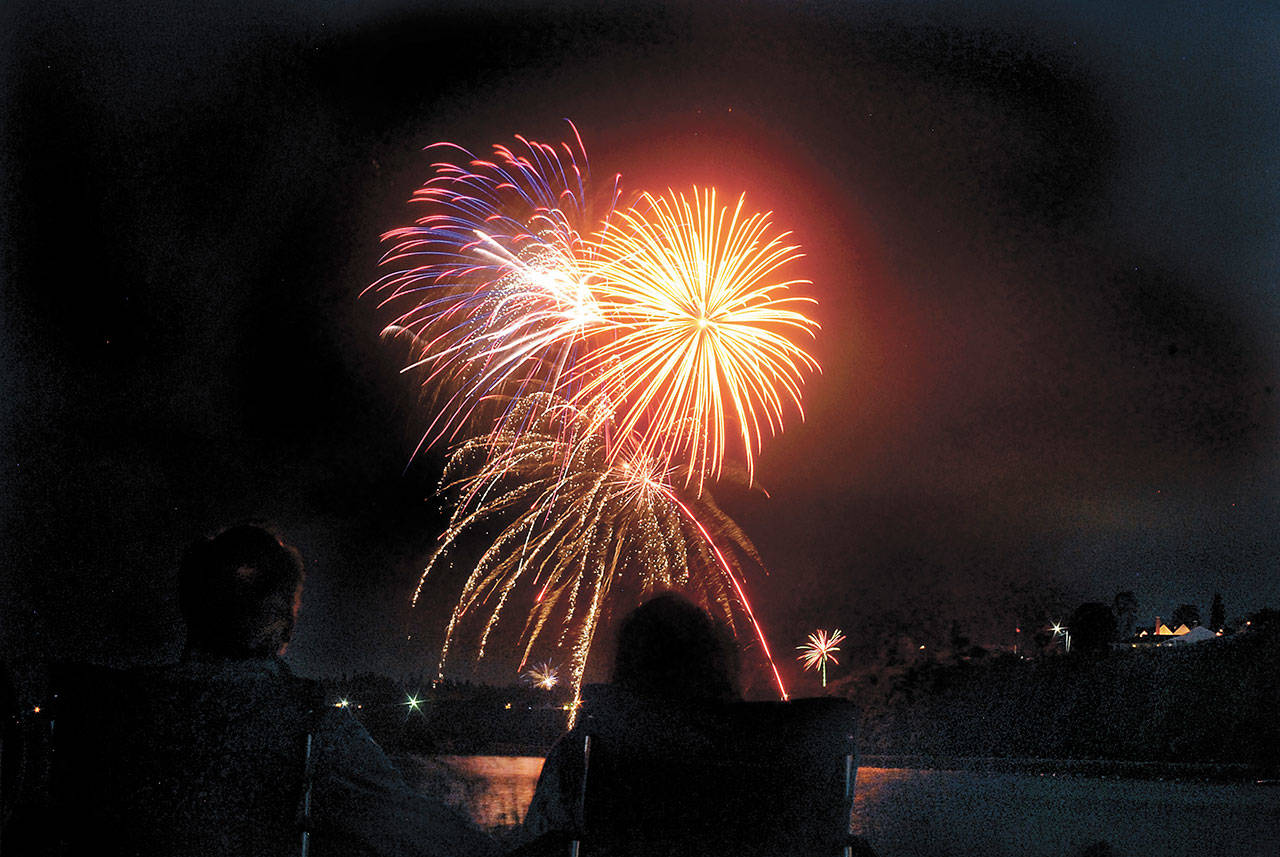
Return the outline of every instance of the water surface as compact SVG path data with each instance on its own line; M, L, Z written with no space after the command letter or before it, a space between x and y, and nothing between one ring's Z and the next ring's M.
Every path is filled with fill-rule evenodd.
M1237 857L1277 857L1280 853L1280 786L1245 783L1201 783L1077 776L867 767L858 771L854 827L884 857L1069 857L1104 842L1116 857L1149 857L1153 854L1198 854ZM417 787L470 814L481 825L507 841L522 819L544 761L534 757L404 757L398 760L408 779Z

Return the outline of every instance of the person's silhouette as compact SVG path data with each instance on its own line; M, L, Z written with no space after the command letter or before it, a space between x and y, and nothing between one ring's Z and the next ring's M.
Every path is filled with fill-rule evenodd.
M74 854L77 842L111 853L231 855L299 853L299 817L305 818L308 840L318 854L421 855L483 855L497 851L493 841L456 812L413 791L350 711L324 704L317 683L296 677L281 657L293 636L302 591L303 568L299 553L263 528L242 524L196 542L187 551L179 571L179 605L189 633L182 659L177 664L100 676L92 693L68 694L54 747L71 762L62 767L60 800L88 823L66 833Z

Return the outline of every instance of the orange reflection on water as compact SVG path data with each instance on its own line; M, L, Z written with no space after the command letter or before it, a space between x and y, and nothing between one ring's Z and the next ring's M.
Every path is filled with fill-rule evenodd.
M908 769L900 769L865 767L859 767L856 776L852 826L852 831L856 834L865 836L869 833L864 822L868 807L878 806L883 800L882 793L886 788L909 779L915 772Z

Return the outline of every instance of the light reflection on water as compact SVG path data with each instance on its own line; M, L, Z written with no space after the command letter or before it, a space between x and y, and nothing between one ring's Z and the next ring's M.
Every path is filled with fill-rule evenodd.
M403 756L395 760L411 785L423 792L439 797L447 804L468 814L482 827L493 832L503 833L519 826L530 803L544 759L540 757L464 756Z
M1037 774L864 768L858 769L854 829L871 843L881 857L1069 857L1099 842L1107 843L1115 857L1146 857L1154 851L1244 857L1275 857L1280 854L1280 786L1109 779L1075 776L1041 776ZM405 757L397 760L413 785L470 814L480 825L504 837L519 824L532 796L543 759L531 757Z

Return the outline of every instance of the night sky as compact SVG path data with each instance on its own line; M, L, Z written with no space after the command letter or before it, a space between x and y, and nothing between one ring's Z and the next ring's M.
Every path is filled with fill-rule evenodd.
M1117 3L776 3L664 4L603 11L588 3L104 3L8 2L0 14L0 276L4 284L0 316L0 640L7 658L71 657L123 663L172 658L183 638L173 590L176 561L190 539L241 519L267 520L302 551L309 569L300 632L289 656L303 673L431 668L460 576L431 579L414 612L407 600L441 527L438 450L409 461L426 417L397 350L377 336L387 317L358 293L378 275L379 234L412 218L404 200L430 174L422 146L449 139L479 152L516 134L556 142L577 123L597 177L621 172L627 190L713 185L767 211L801 243L822 330L812 349L824 368L806 386L806 416L764 446L756 491L727 488L717 496L759 546L771 574L748 579L767 632L785 652L817 626L857 631L868 615L893 610L967 627L977 641L1004 642L1022 592L1055 591L1064 609L1132 589L1144 621L1222 593L1230 617L1280 601L1280 468L1276 385L1280 344L1280 16L1273 4ZM501 656L477 676L500 681L514 676Z

